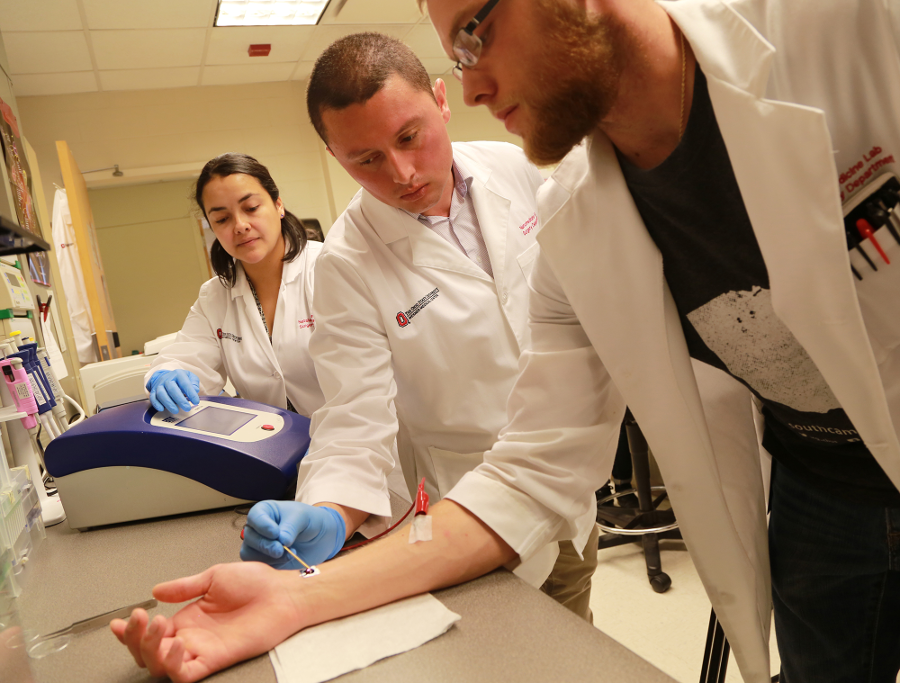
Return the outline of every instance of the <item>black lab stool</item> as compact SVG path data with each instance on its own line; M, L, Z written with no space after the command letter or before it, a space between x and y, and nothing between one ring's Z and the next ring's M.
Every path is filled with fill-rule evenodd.
M661 570L659 538L680 539L681 535L672 509L659 510L659 506L667 497L664 486L651 486L648 445L637 423L628 409L623 424L625 430L632 463L634 488L619 490L598 500L597 519L601 532L598 545L599 549L609 548L640 540L643 546L648 578L653 590L659 593L667 591L671 585L671 578ZM638 507L620 507L615 504L616 499L635 495L638 501Z

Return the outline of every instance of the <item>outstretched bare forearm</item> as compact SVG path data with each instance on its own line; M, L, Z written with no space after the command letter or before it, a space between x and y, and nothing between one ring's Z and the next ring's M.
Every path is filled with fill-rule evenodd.
M407 597L475 578L515 558L512 549L468 511L450 500L432 507L434 540L410 545L404 530L343 557L320 565L321 574L303 579L295 570L276 570L263 563L251 562L217 565L200 574L156 585L153 595L163 602L193 601L170 619L157 615L151 623L145 611L136 609L129 620L113 620L111 630L129 650L137 664L157 676L167 675L178 683L191 683L242 660L263 653L303 628L355 613Z
M433 517L433 541L408 544L408 533L405 529L354 552L321 565L321 575L297 581L291 592L305 623L299 624L301 628L362 611L407 597L471 580L513 560L516 554L503 540L466 509L448 499L432 507L430 513Z

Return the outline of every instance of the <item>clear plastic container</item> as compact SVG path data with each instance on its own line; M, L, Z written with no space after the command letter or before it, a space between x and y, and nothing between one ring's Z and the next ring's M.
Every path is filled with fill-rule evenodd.
M33 483L27 466L19 466L21 467L10 468L12 489L21 493Z
M40 503L37 491L33 485L29 484L22 492L22 498L23 510L27 519L31 515L33 510L37 510L39 514L41 513Z
M25 512L22 503L21 493L17 489L11 488L0 492L0 551L13 548L26 524Z
M11 550L11 571L15 581L17 591L21 590L25 577L25 570L32 553L46 536L37 492L29 477L27 468L12 468L11 487L0 492L0 551Z
M30 534L33 547L37 548L46 537L45 525L43 521L41 509L39 505L35 505L31 509L26 520L26 531Z
M15 607L13 600L18 596L20 592L16 584L13 572L13 554L11 549L7 549L0 551L0 631L12 625L12 617Z
M14 573L13 554L11 549L0 550L0 672L4 683L22 683L35 680L28 661L28 653L35 638L22 629L17 611L15 597L19 594Z

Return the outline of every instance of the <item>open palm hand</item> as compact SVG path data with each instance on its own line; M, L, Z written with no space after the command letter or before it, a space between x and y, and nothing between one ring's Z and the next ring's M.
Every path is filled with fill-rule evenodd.
M191 683L236 663L266 652L302 627L301 615L284 582L299 580L294 572L280 572L259 562L216 565L200 574L160 584L152 592L159 601L174 603L199 598L179 611L170 620L158 614L151 622L145 610L136 610L128 621L114 620L110 628L118 639L128 647L137 664L154 676L168 676L176 683Z

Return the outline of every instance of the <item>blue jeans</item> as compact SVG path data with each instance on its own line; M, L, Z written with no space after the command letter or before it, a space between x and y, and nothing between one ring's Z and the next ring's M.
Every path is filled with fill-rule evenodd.
M895 683L900 665L900 510L846 502L812 487L782 466L776 466L772 483L769 536L776 638L782 662L781 683Z

